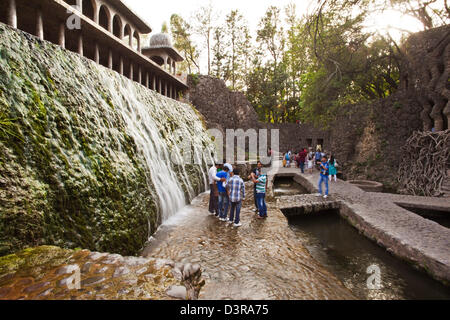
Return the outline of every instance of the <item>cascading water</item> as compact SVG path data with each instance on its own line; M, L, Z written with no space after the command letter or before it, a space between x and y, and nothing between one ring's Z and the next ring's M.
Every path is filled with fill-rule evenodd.
M170 131L165 132L165 137L161 136L160 131L164 123L158 122L163 114L176 117L183 113L184 125L177 128L177 132L188 138L197 154L210 154L203 151L203 142L205 137L191 136L192 126L196 126L197 131L201 131L201 124L198 117L190 107L154 93L145 95L136 92L137 86L126 78L121 78L106 76L101 80L112 94L112 102L118 109L124 119L127 126L127 130L137 144L139 150L144 156L150 172L149 178L152 182L159 199L161 219L163 223L186 204L185 194L181 185L185 183L189 200L196 196L195 192L185 168L183 153L174 136ZM196 162L204 165L212 161L204 157L199 163L199 159L192 158L192 163ZM174 164L181 164L181 170L178 177L173 167ZM204 181L207 168L203 167L201 173ZM147 98L145 102L139 101L138 96ZM149 109L149 105L154 107Z
M207 187L206 172L211 159L209 153L204 151L213 149L213 143L195 109L190 106L165 97L89 60L0 24L0 126L0 244L0 255L28 246L51 244L72 248L79 247L93 250L130 254L137 253L157 227ZM193 154L192 160L187 156L186 150Z

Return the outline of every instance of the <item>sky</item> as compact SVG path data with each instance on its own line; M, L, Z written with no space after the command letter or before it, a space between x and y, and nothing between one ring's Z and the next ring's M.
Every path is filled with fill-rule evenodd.
M152 27L154 33L160 32L163 22L169 23L171 14L177 13L185 19L190 19L195 11L200 7L207 6L211 3L216 11L222 16L218 21L223 21L224 17L233 9L238 9L243 15L248 22L252 34L255 34L259 21L264 15L269 6L274 5L280 8L284 8L291 3L295 3L297 11L299 17L308 12L317 0L167 0L163 1L149 0L121 0L131 8ZM371 31L378 31L384 34L389 32L394 39L399 41L403 32L399 29L407 30L411 32L417 32L422 30L421 25L417 20L411 17L405 16L398 12L391 10L385 12L381 15L374 16L367 24L367 28ZM202 71L205 71L206 57L202 55L201 59Z

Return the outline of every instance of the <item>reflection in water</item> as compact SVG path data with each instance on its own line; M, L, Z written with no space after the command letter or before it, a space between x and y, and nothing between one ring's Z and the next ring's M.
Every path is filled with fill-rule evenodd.
M338 212L296 218L290 221L291 228L302 242L308 249L311 255L335 275L360 299L450 299L450 289L436 281L424 273L414 270L411 266L389 254L385 250L358 233L359 232L338 215ZM370 265L377 265L381 270L381 282L382 288L378 290L369 290L366 284L370 274L365 273Z
M255 213L251 211L253 204L251 192L249 193L242 212L242 227L237 229L208 215L207 206L208 196L203 194L195 199L192 205L187 207L177 217L178 221L171 220L160 228L142 254L156 257L167 258L182 262L201 263L206 284L200 295L201 299L353 299L351 292L336 278L315 261L301 243L296 234L289 227L287 221L280 211L275 209L273 203L268 203L270 217L266 220L256 219Z

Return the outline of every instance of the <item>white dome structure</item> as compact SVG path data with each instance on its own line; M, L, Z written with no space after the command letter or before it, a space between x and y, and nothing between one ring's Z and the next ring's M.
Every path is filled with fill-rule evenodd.
M173 48L172 42L169 35L166 33L160 33L153 35L150 39L149 48L153 49L162 48Z
M173 46L172 41L169 34L165 33L157 33L150 37L149 46L143 48L142 53L157 64L167 71L168 71L175 75L176 73L176 63L184 60L180 54Z

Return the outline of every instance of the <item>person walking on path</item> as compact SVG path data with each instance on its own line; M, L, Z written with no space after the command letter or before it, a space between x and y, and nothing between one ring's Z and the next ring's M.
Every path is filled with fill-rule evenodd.
M287 153L286 153L285 157L286 163L286 167L289 168L290 166L290 161L291 157L290 156L290 152L289 152Z
M257 166L257 168L253 169L251 175L247 178L250 179L252 181L260 176L263 166L261 162L262 161L258 161ZM257 199L256 194L257 196L256 188L256 184L255 182L253 191L255 208L253 212L258 213L258 206Z
M335 155L331 155L331 157L328 163L329 165L329 179L330 183L332 181L332 177L334 177L334 181L337 182L337 167L338 165L336 160L334 156Z
M216 177L220 179L222 181L217 184L219 193L218 200L218 208L219 214L215 216L220 219L222 221L226 221L227 215L228 215L229 203L229 199L226 188L225 189L227 179L229 176L229 167L227 166L223 166L223 171L219 172ZM225 187L224 185L225 182Z
M263 173L261 173L261 175L257 178L259 179L253 179L253 181L256 185L257 199L259 215L258 218L260 219L267 218L267 206L265 201L267 185L267 175Z
M245 185L243 181L240 177L240 170L236 168L233 172L233 176L230 179L227 184L227 190L229 198L231 205L229 222L230 224L234 222L234 227L238 227L242 226L240 219L240 213L242 205L242 202L245 197Z
M314 156L313 154L309 154L308 157L308 165L307 163L308 172L309 174L313 174L314 160Z
M326 187L324 198L327 198L329 193L329 187L328 183L329 169L328 163L326 157L323 157L321 162L320 165L320 171L319 188L319 192L317 195L318 197L322 196L322 184L325 183L325 187Z
M220 164L216 163L209 169L208 175L210 188L210 190L209 211L211 215L219 215L218 206L218 198L219 194L217 185L221 180L215 175L217 175L217 171L220 167Z
M299 154L298 157L299 164L302 174L304 174L305 164L307 156L307 154L306 149L302 149Z

